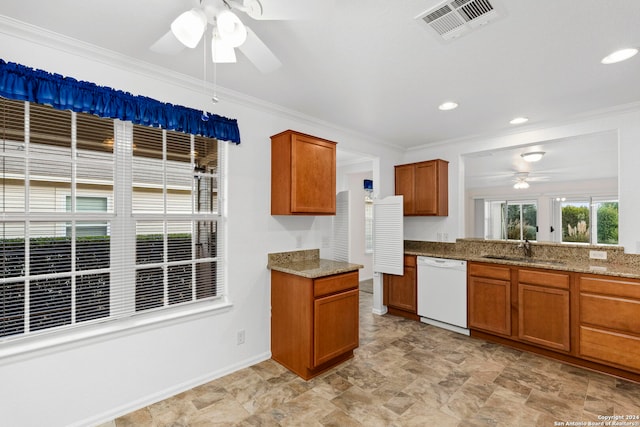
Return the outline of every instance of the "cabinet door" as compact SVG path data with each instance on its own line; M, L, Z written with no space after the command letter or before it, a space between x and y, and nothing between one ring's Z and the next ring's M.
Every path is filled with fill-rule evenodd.
M291 165L291 205L293 213L318 213L335 214L336 180L336 148L335 143L323 140L319 140L306 135L294 134L292 138Z
M403 195L403 211L404 215L415 214L415 175L414 171L415 169L413 164L403 165L395 166L395 195Z
M518 336L520 340L526 341L553 349L566 351L570 351L570 335L569 312L570 308L569 297L569 291L565 289L558 289L520 283L518 287L519 326L518 331Z
M468 298L469 320L469 327L509 336L511 335L511 282L506 280L501 280L485 278L481 277L469 276L468 283Z
M415 314L417 311L417 293L416 268L404 265L404 276L388 275L388 306L411 312Z
M418 163L415 167L415 190L416 194L415 199L415 213L421 215L438 215L438 184L437 163L431 162Z
M359 341L359 291L355 289L314 300L314 341L312 366L316 367L332 359L358 347Z

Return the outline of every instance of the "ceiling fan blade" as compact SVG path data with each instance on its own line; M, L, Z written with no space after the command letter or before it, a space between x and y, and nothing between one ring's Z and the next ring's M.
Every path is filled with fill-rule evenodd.
M154 43L150 48L151 51L161 54L170 55L175 55L179 53L184 50L185 46L175 37L171 30L170 30Z
M263 73L268 73L273 71L282 66L282 63L255 33L251 29L247 27L247 38L244 44L242 44L239 48L244 55Z
M306 20L316 18L330 10L335 0L258 0L258 5L256 6L256 0L244 0L244 4L250 6L246 12L251 18L258 20Z

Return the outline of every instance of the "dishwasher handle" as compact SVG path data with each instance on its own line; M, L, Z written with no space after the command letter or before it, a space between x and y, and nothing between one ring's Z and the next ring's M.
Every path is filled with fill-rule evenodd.
M462 260L450 259L423 257L418 256L417 261L418 265L428 266L432 267L441 268L466 268L466 261Z

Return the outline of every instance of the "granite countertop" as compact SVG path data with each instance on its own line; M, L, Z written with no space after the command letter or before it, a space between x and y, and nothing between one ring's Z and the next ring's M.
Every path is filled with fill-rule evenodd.
M490 263L523 267L541 268L553 270L607 275L620 277L640 279L640 269L633 265L614 263L597 260L589 260L559 257L551 259L538 258L534 257L528 260L520 259L503 259L487 258L486 255L492 256L490 254L478 253L470 253L466 251L455 250L449 251L410 249L405 248L404 255L424 256L449 259L456 259L477 262ZM513 258L523 258L521 257L513 254Z
M345 262L322 259L319 256L319 249L306 250L276 253L272 253L268 254L268 261L267 268L272 270L300 276L313 279L326 276L356 271L364 267L363 265Z

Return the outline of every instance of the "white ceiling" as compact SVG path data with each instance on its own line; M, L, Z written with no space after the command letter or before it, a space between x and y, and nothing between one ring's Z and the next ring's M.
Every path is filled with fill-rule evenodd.
M526 181L530 183L532 192L538 191L536 187L546 183L561 184L563 190L571 189L571 184L576 181L618 179L618 145L616 132L610 131L576 137L545 141L532 145L506 149L483 151L466 155L464 160L465 180L465 188L470 189L497 187L509 189L517 180L517 174L526 173ZM542 159L536 162L526 162L521 155L530 152L544 152Z
M444 42L414 18L442 2L435 0L262 0L265 10L286 3L322 6L323 12L308 20L276 21L256 21L243 14L238 14L271 49L284 65L268 74L261 73L239 52L237 64L218 64L217 80L223 104L225 88L368 135L373 139L406 148L420 146L439 141L504 132L514 127L507 122L518 115L531 118L527 126L574 116L586 112L601 111L640 101L640 55L620 64L602 65L600 59L619 47L640 46L640 0L603 1L599 0L493 0L503 11L503 17L453 41ZM174 56L162 55L150 51L149 47L168 30L173 18L194 5L194 0L123 0L101 1L63 0L1 0L0 15L119 53L129 58L201 80L203 69L202 45ZM438 110L437 105L446 100L455 100L461 107L448 113Z

